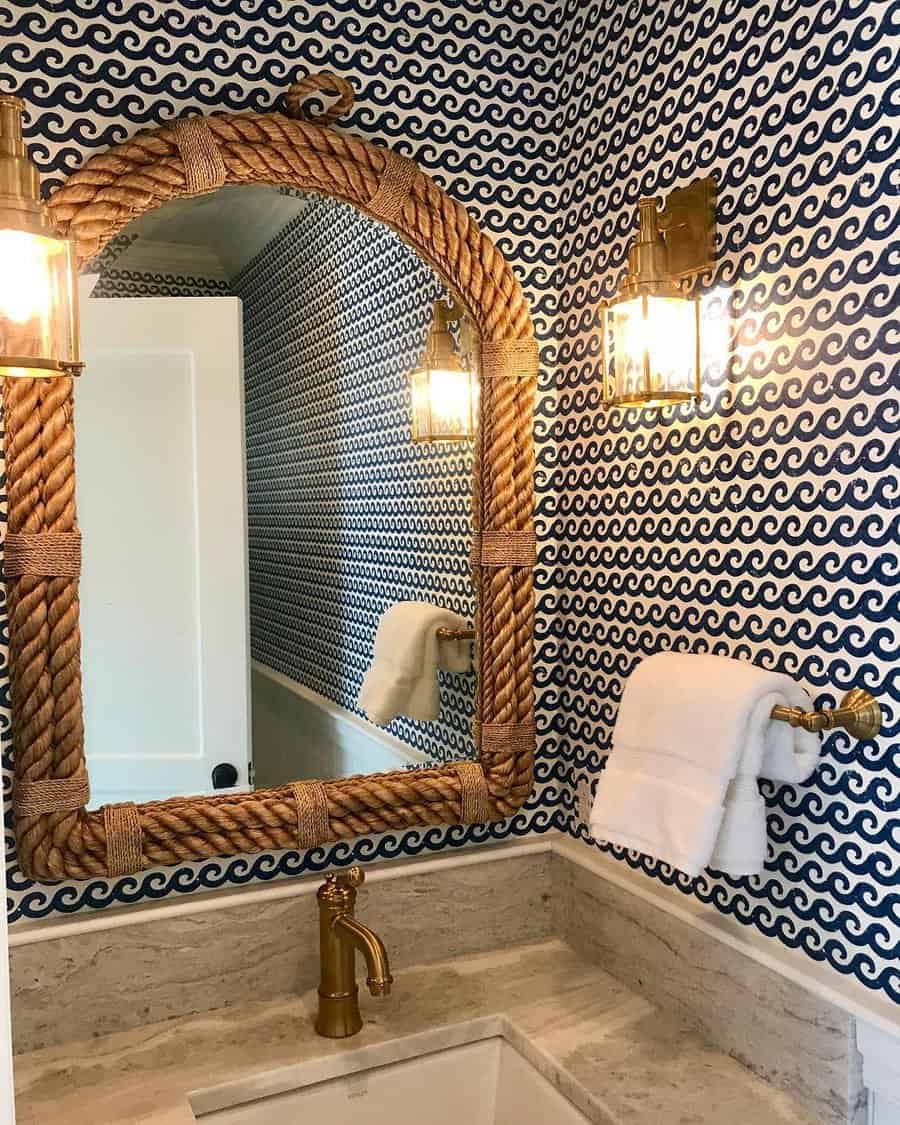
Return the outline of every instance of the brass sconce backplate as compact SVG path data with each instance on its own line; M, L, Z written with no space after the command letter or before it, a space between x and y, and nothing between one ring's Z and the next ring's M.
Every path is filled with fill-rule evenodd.
M665 210L659 213L659 227L664 232L668 255L669 271L674 278L684 278L714 268L716 224L715 216L716 186L714 178L708 177L694 181L686 187L673 190L665 199Z

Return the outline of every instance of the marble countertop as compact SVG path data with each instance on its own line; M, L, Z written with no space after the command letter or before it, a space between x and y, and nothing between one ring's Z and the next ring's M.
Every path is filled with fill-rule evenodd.
M598 1125L645 1125L658 1122L687 1125L815 1125L817 1121L791 1099L703 1041L685 1025L666 1015L557 940L402 970L390 998L360 997L365 1023L361 1034L347 1040L327 1041L312 1031L315 993L227 1008L17 1056L15 1063L18 1125L192 1125L197 1114L335 1076L501 1033Z

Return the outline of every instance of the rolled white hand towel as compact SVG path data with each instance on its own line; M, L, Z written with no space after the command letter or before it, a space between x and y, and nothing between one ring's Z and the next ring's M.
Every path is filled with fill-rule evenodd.
M593 836L660 858L695 877L707 865L737 876L762 872L766 846L765 809L756 778L800 782L809 777L819 760L819 736L771 719L771 708L777 704L811 708L807 692L788 676L725 657L668 652L654 655L641 662L627 683L615 727L612 752L599 783L590 823Z
M379 620L374 643L372 661L365 675L357 700L358 705L375 724L386 725L400 714L419 720L438 719L440 703L437 672L439 668L457 673L467 671L470 663L470 642L437 639L438 628L464 629L468 626L463 618L453 612L425 602L400 602L389 607Z

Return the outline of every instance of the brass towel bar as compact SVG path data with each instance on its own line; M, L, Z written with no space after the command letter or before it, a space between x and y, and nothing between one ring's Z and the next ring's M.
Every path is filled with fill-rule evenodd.
M846 729L853 737L863 740L874 739L880 732L883 719L882 708L872 694L864 689L854 688L845 694L838 708L824 711L804 711L799 707L779 706L772 707L771 718L811 732L817 732L839 728ZM439 626L436 636L441 640L454 640L473 641L476 636L475 629L458 629Z
M839 708L831 710L805 712L800 708L776 705L771 712L772 719L786 722L795 727L799 726L808 731L815 732L837 728L844 728L854 737L864 740L875 738L881 730L882 720L882 710L876 699L865 689L853 688L842 699Z

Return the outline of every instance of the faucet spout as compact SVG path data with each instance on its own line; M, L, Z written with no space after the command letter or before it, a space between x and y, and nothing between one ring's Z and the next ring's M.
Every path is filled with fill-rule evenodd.
M336 917L332 923L332 928L344 934L353 945L364 957L367 969L367 986L372 996L386 996L390 994L393 979L390 970L388 956L381 938L372 930L349 914L343 914Z

